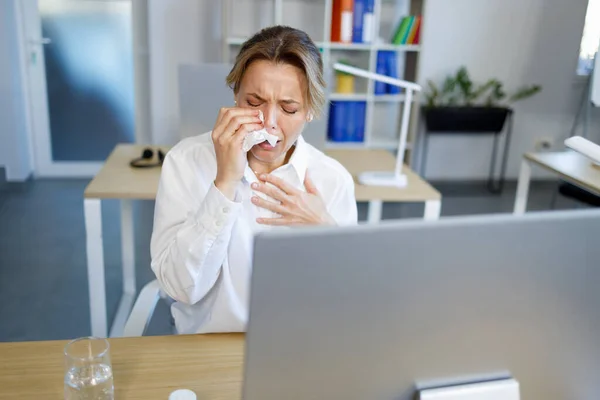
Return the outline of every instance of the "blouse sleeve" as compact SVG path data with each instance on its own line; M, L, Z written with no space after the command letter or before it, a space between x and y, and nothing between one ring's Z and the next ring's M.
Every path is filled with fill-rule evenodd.
M193 172L193 165L180 154L173 154L169 151L163 165L155 206L154 225L151 243L152 268L163 289L173 299L188 304L193 304L201 300L215 284L226 256L233 227L242 209L241 203L237 197L233 202L227 199L210 180Z

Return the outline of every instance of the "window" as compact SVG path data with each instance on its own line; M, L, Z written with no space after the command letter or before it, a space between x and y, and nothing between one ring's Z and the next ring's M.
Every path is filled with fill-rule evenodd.
M577 71L578 75L589 75L593 68L594 57L599 48L600 40L600 0L589 0L581 43L578 66Z

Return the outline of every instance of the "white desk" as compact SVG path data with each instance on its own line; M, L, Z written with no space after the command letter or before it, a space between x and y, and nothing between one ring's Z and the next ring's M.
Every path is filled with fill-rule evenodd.
M86 235L87 264L92 336L106 337L108 330L107 319L102 226L101 201L105 199L119 199L121 206L121 236L123 280L123 291L110 335L111 337L120 336L136 297L134 236L132 206L132 200L155 200L160 174L160 168L134 169L129 166L130 160L139 157L146 146L132 145L117 145L101 169L84 191L84 211ZM164 153L169 149L163 148Z
M403 166L403 174L407 175L408 185L404 188L366 186L358 183L357 176L365 171L393 171L395 167L395 159L392 154L384 150L366 150L357 149L353 150L328 150L326 154L340 162L355 178L355 195L357 202L369 202L368 217L368 223L376 223L380 221L383 202L395 202L404 203L409 202L424 203L424 220L438 220L441 212L441 194L407 166Z
M514 214L521 214L526 211L531 173L531 165L535 165L556 174L562 179L595 194L600 195L600 169L594 165L589 159L578 153L570 151L541 153L526 153L523 158L520 171L514 207Z
M132 204L131 200L154 200L157 192L161 168L135 169L129 166L130 160L139 157L146 146L121 144L115 148L100 171L84 191L84 206L86 233L87 261L90 307L92 335L105 338L108 332L102 231L101 204L102 199L117 199L121 201L121 228L122 248L123 292L110 333L110 337L121 336L124 326L136 297L134 243ZM369 202L369 223L378 222L381 218L382 205L383 201L396 202L425 202L424 219L439 219L441 204L441 194L406 166L404 171L408 178L409 185L404 189L356 185L356 200ZM394 170L395 159L390 153L383 150L337 150L326 153L336 159L355 176L363 171L372 170ZM164 153L169 149L163 148Z

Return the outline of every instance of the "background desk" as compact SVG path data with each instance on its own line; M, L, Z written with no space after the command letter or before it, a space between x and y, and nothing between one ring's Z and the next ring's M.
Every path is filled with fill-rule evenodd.
M181 388L192 389L200 399L224 400L240 399L243 372L244 336L240 334L228 335L183 335L110 339L116 399L133 399L146 400L155 399L166 400L172 391ZM64 365L63 351L66 341L43 342L0 343L0 399L63 399Z
M425 202L424 218L430 220L439 219L441 208L441 194L428 183L404 164L403 171L409 181L407 187L401 189L390 187L364 186L358 183L357 176L365 171L392 171L395 167L395 157L385 150L357 150L330 150L325 153L340 162L355 178L355 197L358 202L369 202L368 221L372 224L381 220L382 202Z
M136 292L133 221L131 200L155 200L161 168L135 169L129 166L130 160L140 156L146 146L138 145L118 145L113 151L100 171L87 187L84 193L84 206L86 234L87 260L92 336L107 337L107 321L101 213L101 199L121 199L121 228L122 246L123 292L112 328L110 332L111 337L120 336L134 301ZM369 202L369 222L380 221L383 201L396 202L425 202L425 219L439 219L441 204L441 194L406 166L404 171L408 178L409 185L405 189L365 186L356 184L356 200ZM388 152L383 150L337 150L326 153L336 159L356 177L361 172L372 170L393 171L396 159Z
M535 165L556 174L562 179L595 194L600 195L600 169L593 166L591 160L573 151L566 151L562 152L532 153L524 154L519 176L517 190L514 207L514 214L521 214L526 211L531 173L531 164Z

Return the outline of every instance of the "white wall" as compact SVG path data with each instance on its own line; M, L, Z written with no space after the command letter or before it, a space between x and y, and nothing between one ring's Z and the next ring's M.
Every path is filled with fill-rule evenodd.
M203 62L218 62L222 59L220 53L221 45L220 2L212 0L179 0L175 1L149 0L149 33L150 55L151 108L152 134L153 142L161 144L173 144L178 141L179 111L177 81L177 69L179 64L189 63L193 64Z
M7 181L21 181L27 179L32 172L26 126L26 113L24 96L21 90L21 76L19 64L18 40L15 9L17 0L5 0L0 3L0 50L0 99L0 165L6 169Z
M174 1L156 0L148 0L149 28L151 100L152 138L154 143L173 144L180 139L177 70L179 64L194 64L204 62L222 62L222 31L221 2L214 0L178 0ZM249 36L263 27L271 25L273 18L273 0L234 0L230 15L230 36ZM310 23L307 31L320 39L323 35L322 28L323 3L303 0L286 0L284 3L283 16L284 23L294 25L301 19Z
M420 78L423 84L427 79L440 80L462 65L466 65L475 80L486 80L491 77L500 78L510 91L524 84L537 83L543 85L543 92L534 98L515 105L515 120L508 167L508 177L516 177L522 153L531 150L537 137L548 137L555 139L559 149L561 139L567 135L572 125L584 84L575 74L579 47L588 0L426 0L424 13L425 21L422 40L424 44L420 60ZM154 142L172 144L179 139L177 68L182 63L221 62L221 27L220 2L209 0L179 0L175 1L149 0L149 16L152 136ZM431 136L427 172L428 179L486 179L492 140L491 136L470 137L454 136L448 137ZM256 6L252 15L248 11L248 1L241 1L234 7L232 34L243 34L251 24L256 29L265 24L265 15L269 0L254 0ZM593 139L600 139L600 118L594 119L590 132ZM242 20L248 25L241 28ZM600 114L600 110L595 110L596 117Z
M423 47L420 60L420 78L423 84L428 78L439 82L449 73L453 73L462 65L466 66L474 79L483 81L494 76L503 81L510 91L524 84L541 84L544 90L535 97L515 105L515 120L507 173L509 177L517 177L522 153L533 149L536 138L547 137L555 139L558 148L562 148L560 142L569 134L585 83L576 77L577 58L588 0L426 0L425 21L422 36ZM435 134L430 141L427 171L427 179L483 179L487 177L492 136L471 137L459 136L441 137ZM590 138L600 138L599 110L595 110L590 133Z

